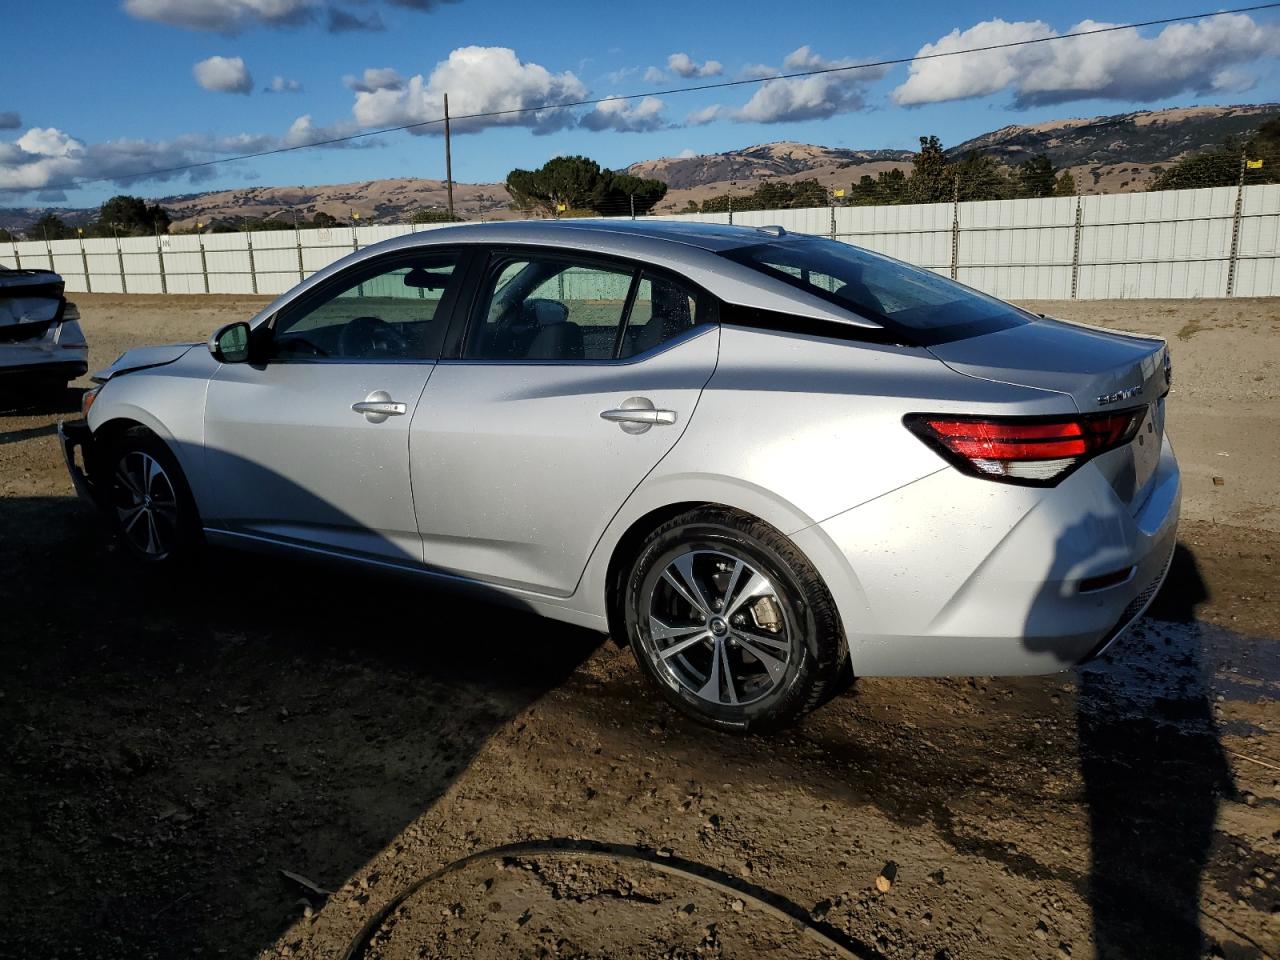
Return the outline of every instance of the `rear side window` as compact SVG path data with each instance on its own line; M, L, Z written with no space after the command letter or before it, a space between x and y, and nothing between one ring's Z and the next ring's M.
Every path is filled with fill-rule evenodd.
M692 328L704 319L699 313L697 296L681 284L668 278L641 273L619 354L622 359L635 356L657 347Z
M490 261L481 295L482 310L469 335L464 356L471 359L568 361L613 359L635 271L588 265L556 257L498 257Z
M945 342L1030 323L1032 318L1019 309L929 271L832 240L807 237L789 237L783 240L730 250L723 255L850 310L911 341L924 344Z
M465 359L562 362L624 360L651 350L709 319L705 305L700 309L700 296L677 281L636 268L586 263L553 255L500 255L489 262L463 353Z

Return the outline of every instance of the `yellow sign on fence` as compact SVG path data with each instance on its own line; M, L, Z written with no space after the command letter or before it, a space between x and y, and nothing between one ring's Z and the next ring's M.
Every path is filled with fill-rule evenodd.
M841 198L845 196L845 190L842 188L833 190L833 196L837 198Z
M1246 165L1248 169L1263 169L1263 159L1257 159L1255 160L1247 160Z

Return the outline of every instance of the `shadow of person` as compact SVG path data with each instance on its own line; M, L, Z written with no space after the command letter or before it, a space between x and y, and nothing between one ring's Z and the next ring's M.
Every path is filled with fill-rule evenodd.
M1199 916L1201 875L1209 854L1220 796L1235 792L1228 765L1219 741L1211 707L1208 672L1194 610L1209 596L1192 553L1180 543L1176 549L1167 579L1146 617L1123 634L1101 659L1080 668L1077 713L1079 752L1091 830L1089 892L1097 957L1102 958L1160 957L1166 960L1203 956Z

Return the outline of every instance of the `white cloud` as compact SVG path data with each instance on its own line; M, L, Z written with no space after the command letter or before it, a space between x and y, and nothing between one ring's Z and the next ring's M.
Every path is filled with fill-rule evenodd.
M682 159L692 158L699 155L696 151L691 148L685 148L675 155L675 158Z
M302 86L300 82L296 80L277 75L270 82L264 89L264 92L275 93L296 93L301 92Z
M366 68L361 76L346 75L343 79L343 83L350 89L358 92L369 93L380 90L402 90L405 85L405 80L394 68Z
M643 77L644 81L648 83L662 83L667 79L666 74L660 69L653 66L646 67Z
M759 79L773 77L777 76L779 72L777 68L763 64L746 64L741 70L741 77L745 79Z
M1150 38L1131 28L1093 36L913 62L907 80L893 91L892 99L901 106L987 96L1009 88L1018 107L1096 98L1129 101L1158 100L1186 93L1236 92L1253 84L1253 75L1241 67L1260 59L1280 54L1280 28L1256 22L1246 15L1217 15L1194 23L1171 24ZM1042 21L1007 22L996 18L950 34L922 47L916 56L1059 35ZM1085 19L1066 32L1075 33L1106 27L1110 24Z
M385 26L378 10L368 10L370 0L124 0L124 10L135 17L182 28L214 31L232 35L254 27L281 28L296 27L322 21L330 32L343 32L355 30L383 30ZM444 3L453 3L459 0L386 0L391 6L427 13Z
M438 63L427 78L416 74L400 89L381 89L357 92L353 111L357 122L364 128L389 126L438 120L443 116L443 94L449 92L451 115L496 114L491 116L454 120L454 132L473 132L492 126L525 126L537 133L549 133L575 123L572 111L557 106L530 112L509 112L543 104L582 100L588 95L585 87L571 71L555 74L540 65L522 62L510 48L470 46L453 50L447 59ZM441 123L414 128L414 134L443 133Z
M193 74L198 84L207 91L243 94L249 94L253 87L253 81L242 57L231 57L213 56L194 64Z
M685 120L685 124L689 126L701 126L712 122L720 118L725 113L725 109L722 105L714 104L689 113Z
M358 132L357 125L350 121L341 122L327 127L317 126L313 123L311 115L307 114L299 117L294 121L281 139L280 147L296 147L340 138ZM347 146L335 144L332 146Z
M667 64L668 69L682 78L709 77L718 75L723 72L723 65L718 61L709 59L700 64L695 61L687 54L683 52L679 52L668 55Z
M159 182L186 179L194 183L212 178L218 167L199 167L183 171L169 169L228 156L308 144L358 132L355 123L349 120L327 127L316 127L308 114L296 119L283 135L243 133L224 137L198 133L184 134L167 141L123 139L88 145L56 128L33 128L14 141L0 141L0 190L23 192L74 186L72 180L107 178L124 187L146 181ZM367 147L377 145L373 138L333 146Z
M732 119L744 122L772 123L823 118L866 108L866 88L885 75L888 67L879 66L856 69L859 61L847 58L828 60L815 53L807 45L796 49L783 60L783 72L833 69L838 71L802 77L771 79L761 85L744 106L731 112Z
M610 72L606 76L607 81L611 84L619 84L628 80L639 73L639 67L624 67Z
M634 103L618 98L607 98L579 119L580 126L594 131L611 130L619 132L636 132L657 130L667 125L662 115L664 107L663 101L655 97L647 96Z

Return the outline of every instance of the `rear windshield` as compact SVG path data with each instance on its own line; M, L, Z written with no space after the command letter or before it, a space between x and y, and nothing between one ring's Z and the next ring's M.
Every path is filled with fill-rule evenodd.
M823 298L878 323L910 342L928 344L960 339L1026 324L1034 318L1017 308L931 272L836 241L821 238L793 237L727 251L723 255Z

